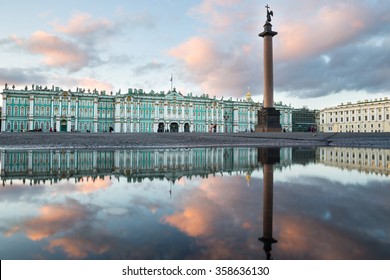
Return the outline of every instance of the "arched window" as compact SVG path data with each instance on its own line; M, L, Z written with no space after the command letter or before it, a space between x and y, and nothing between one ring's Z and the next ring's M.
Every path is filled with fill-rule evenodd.
M12 115L12 107L11 106L7 106L7 115Z
M25 107L21 107L21 113L20 111L21 115L21 116L25 116Z

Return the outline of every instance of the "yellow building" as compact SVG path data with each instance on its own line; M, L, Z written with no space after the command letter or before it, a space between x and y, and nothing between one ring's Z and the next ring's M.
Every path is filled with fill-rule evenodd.
M354 104L350 102L333 107L325 108L320 111L320 131L323 132L390 132L390 101L387 97L379 99L360 101Z

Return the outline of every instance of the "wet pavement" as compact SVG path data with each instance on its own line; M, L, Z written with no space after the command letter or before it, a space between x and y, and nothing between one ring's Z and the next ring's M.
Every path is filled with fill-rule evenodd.
M158 148L173 147L217 147L240 146L263 147L283 147L306 146L332 146L365 147L390 148L390 133L59 133L30 132L18 133L10 133L2 132L0 135L0 149L37 149L60 148L76 148L81 149L100 148L150 148L154 147Z

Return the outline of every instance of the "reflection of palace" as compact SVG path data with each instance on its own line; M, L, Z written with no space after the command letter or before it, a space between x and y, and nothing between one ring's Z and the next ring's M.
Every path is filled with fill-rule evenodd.
M389 176L390 172L390 150L388 149L353 148L341 147L337 147L333 148L319 148L318 152L320 162L326 165L351 170L355 169L361 172L370 173L374 173Z
M257 156L257 149L251 148L198 148L194 149L149 149L105 151L71 150L59 150L43 151L39 150L17 151L1 151L1 177L4 183L11 179L33 180L35 184L46 180L55 181L73 178L77 181L84 177L96 178L107 175L118 177L127 177L128 181L140 181L146 178L165 178L173 181L181 177L202 176L222 172L251 172L258 167Z

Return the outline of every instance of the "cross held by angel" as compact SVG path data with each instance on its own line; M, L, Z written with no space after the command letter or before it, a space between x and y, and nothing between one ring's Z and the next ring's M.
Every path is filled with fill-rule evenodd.
M267 8L267 22L271 22L271 16L273 16L273 11L271 11L269 10L270 6L269 8L268 3L265 7Z

